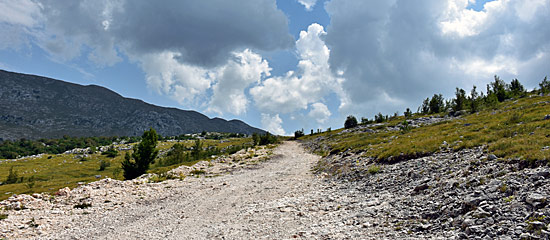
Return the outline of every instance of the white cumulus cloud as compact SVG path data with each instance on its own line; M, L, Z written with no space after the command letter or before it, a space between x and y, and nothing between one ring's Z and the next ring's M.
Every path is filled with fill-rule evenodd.
M401 0L387 1L365 0L332 0L325 5L331 21L324 41L330 49L329 65L333 72L344 70L342 77L346 80L341 84L349 99L347 112L371 116L379 112L390 114L396 111L402 112L407 107L416 108L425 97L441 92L445 97L452 97L455 87L470 89L474 84L482 90L495 74L508 81L516 77L527 87L534 87L546 75L550 65L550 0L498 0L486 2L480 12L468 8L475 1L467 0L435 0L417 1Z
M298 2L304 6L306 10L311 11L315 5L317 1L318 0L297 0Z
M219 113L228 112L237 115L245 113L249 102L245 94L245 89L252 84L259 82L262 78L262 76L270 76L270 69L267 61L263 60L261 56L247 49L246 51L234 53L234 58L229 60L227 64L217 69L214 75L217 81L217 82L213 87L213 95L208 110Z
M341 84L343 80L332 73L329 67L328 62L330 51L321 38L326 34L322 26L316 23L310 25L307 31L302 31L299 38L296 43L297 52L300 58L297 71L289 71L285 76L278 76L266 79L261 84L250 89L250 93L254 99L256 106L263 111L273 113L289 113L294 111L307 109L308 105L322 99L327 95L334 92L340 95L342 99L346 98L341 90Z
M315 120L318 124L322 124L326 122L329 118L331 115L331 113L326 105L322 103L315 103L311 105L311 109L308 115L310 118Z
M263 113L261 115L261 120L262 128L268 131L273 134L280 135L287 135L284 130L282 126L283 122L281 118L280 119L279 114L272 115Z
M186 105L196 100L197 95L203 94L206 90L210 88L213 81L210 70L199 67L180 63L177 59L180 53L167 51L162 53L155 53L142 56L138 60L146 75L146 81L149 87L154 90L159 94L167 95L181 104Z

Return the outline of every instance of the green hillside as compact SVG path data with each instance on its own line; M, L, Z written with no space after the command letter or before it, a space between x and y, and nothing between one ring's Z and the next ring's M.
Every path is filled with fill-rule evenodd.
M123 180L123 173L121 169L121 163L124 159L125 153L132 150L119 150L117 156L109 157L99 152L91 154L43 154L35 157L23 158L15 160L6 159L0 160L0 182L4 182L0 187L0 200L6 199L13 194L48 192L52 193L63 187L76 187L80 183L87 183L106 177ZM193 157L187 158L183 157L179 162L167 161L170 149L178 142L172 141L159 141L157 148L162 154L157 159L148 172L153 173L161 173L166 172L181 165L186 165L190 166L201 160L208 160L214 155L228 154L247 146L251 146L253 142L251 138L232 138L221 140L201 140L202 150L197 160ZM196 145L196 140L185 140L180 142L187 149L182 153L192 155L190 148ZM16 183L5 184L11 169L17 176ZM126 144L112 145L117 149L125 149L134 144Z
M355 128L334 130L301 137L300 139L308 143L314 151L323 156L338 154L352 154L359 155L362 161L371 161L375 163L394 163L423 156L429 155L442 151L457 151L462 149L483 146L487 154L492 154L504 161L518 161L522 167L531 167L550 164L550 96L541 96L540 90L528 93L524 90L516 95L509 89L510 84L504 92L507 96L501 102L491 97L497 97L498 91L491 92L486 96L479 97L474 101L480 101L479 110L473 113L472 109L468 108L468 99L457 90L457 98L447 102L447 111L442 111L438 113L430 113L429 106L424 113L418 113L407 116L382 117L378 124L366 119ZM453 106L462 95L465 107L453 114ZM425 104L430 102L426 99Z

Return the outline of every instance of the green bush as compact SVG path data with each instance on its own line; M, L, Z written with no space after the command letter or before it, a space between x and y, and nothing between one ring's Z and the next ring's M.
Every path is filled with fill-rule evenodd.
M297 139L305 135L303 131L302 130L299 130L295 131L294 135L294 139Z
M358 125L358 121L357 120L353 115L349 115L346 119L345 123L344 124L345 129L353 128L357 126Z
M370 167L369 165L368 172L370 174L375 174L379 172L380 170L380 166L376 165L371 165Z
M277 137L273 135L268 132L267 133L261 136L260 135L259 145L264 145L273 144L278 142Z
M182 163L185 162L189 162L193 160L193 159L190 155L190 153L184 145L180 143L175 143L172 147L167 153L167 154L163 159L159 160L158 165L159 166L169 166ZM199 147L202 146L199 142Z
M103 152L102 155L105 155L110 158L114 158L114 157L118 156L118 151L113 147L115 146L110 146L107 151Z
M381 115L383 114L379 112L376 116L375 114L375 122L377 123L381 123L387 120L386 119L383 115Z
M406 108L406 112L405 110L404 115L407 119L408 118L412 117L412 113L413 114L411 110L409 109L411 108Z
M9 171L9 173L5 182L5 184L13 184L18 182L18 180L19 180L17 171L15 171L13 166L12 166Z
M158 154L156 147L158 140L158 136L155 130L151 128L149 131L145 131L142 136L142 141L137 145L137 149L132 154L126 153L125 158L122 163L122 166L124 178L128 180L136 178L145 173L149 168L150 164L154 162L155 159Z
M253 146L254 146L258 145L260 138L259 134L258 133L254 133L252 134Z
M108 167L110 166L110 162L109 161L101 160L100 159L99 167L99 171L103 171Z

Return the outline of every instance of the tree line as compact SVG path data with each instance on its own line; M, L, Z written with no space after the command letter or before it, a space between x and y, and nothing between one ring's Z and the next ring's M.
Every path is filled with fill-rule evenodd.
M528 92L518 79L513 79L509 84L505 82L495 74L494 81L487 84L485 93L481 91L479 93L475 84L468 95L465 90L460 88L456 88L455 97L446 101L441 94L436 94L423 100L422 105L418 107L417 114L434 114L446 112L454 113L465 112L474 113L483 109L494 108L500 103L509 99L526 97ZM384 115L380 112L374 116L374 119L362 118L360 124L381 123L392 119L400 115L396 113L392 116ZM539 89L535 89L531 93L543 95L550 95L550 82L546 76L539 84ZM345 129L355 127L359 124L355 116L349 114L344 123ZM412 117L413 113L408 107L403 114L406 118Z
M118 141L125 141L129 143L140 141L140 137L74 137L64 136L63 138L57 139L47 139L33 140L23 139L12 141L4 141L0 143L0 159L13 159L22 156L29 156L43 153L52 154L59 154L72 149L79 148L96 147L108 145Z

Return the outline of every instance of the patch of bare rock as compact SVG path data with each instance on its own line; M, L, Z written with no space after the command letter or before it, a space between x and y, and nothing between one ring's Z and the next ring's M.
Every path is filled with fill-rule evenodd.
M380 170L374 174L367 169L374 163L353 153L343 153L327 157L321 161L321 172L328 172L341 183L340 187L350 192L349 196L358 201L343 207L358 208L357 216L349 219L350 222L358 222L368 216L375 220L369 223L380 229L380 236L387 238L497 239L550 239L550 169L547 165L534 168L523 168L520 162L500 159L485 153L483 147L457 151L443 151L430 156L405 161L390 165L380 165ZM369 205L377 206L372 211ZM362 197L354 198L357 194Z

